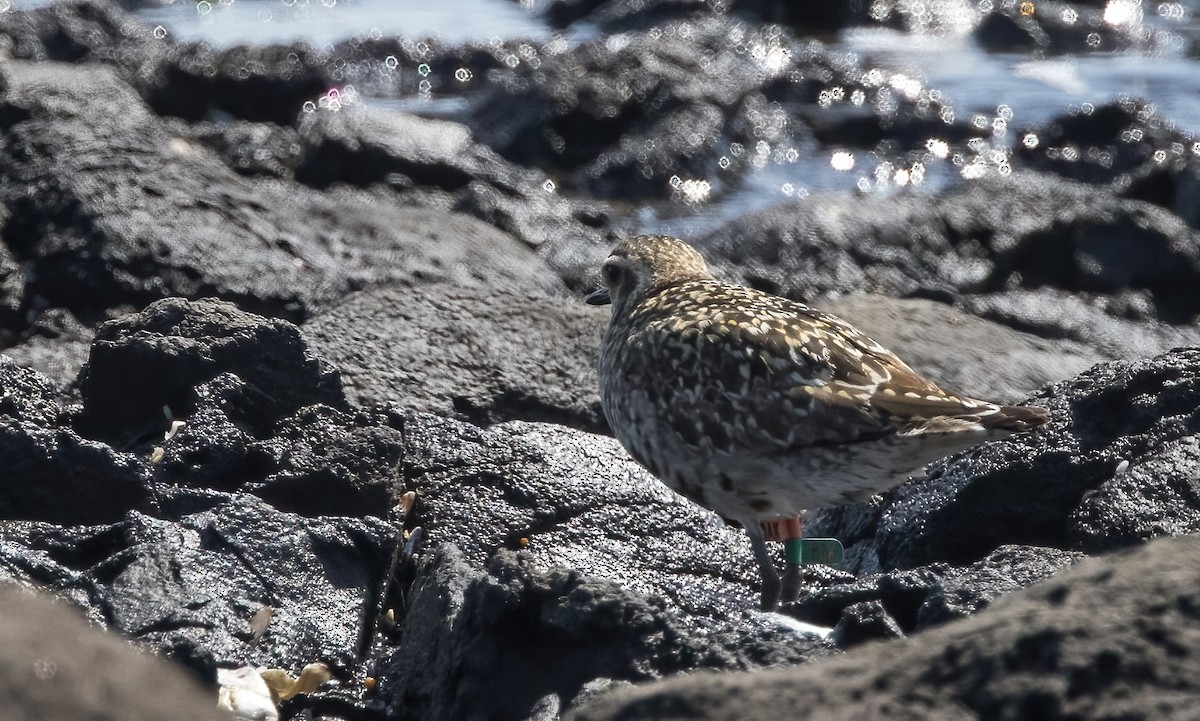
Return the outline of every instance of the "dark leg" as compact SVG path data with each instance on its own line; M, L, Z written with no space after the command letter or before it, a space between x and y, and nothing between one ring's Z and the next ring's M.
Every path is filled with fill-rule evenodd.
M789 561L785 563L785 571L782 580L781 589L781 600L783 604L793 603L797 600L801 585L800 564Z
M794 603L798 597L801 583L800 567L803 561L799 545L802 534L803 516L763 520L758 523L764 538L784 542L785 554L785 571L780 588L780 600L784 603Z
M750 540L754 556L759 568L762 579L761 602L761 608L766 611L773 610L778 607L781 589L780 578L768 550L762 530L757 522L744 524Z

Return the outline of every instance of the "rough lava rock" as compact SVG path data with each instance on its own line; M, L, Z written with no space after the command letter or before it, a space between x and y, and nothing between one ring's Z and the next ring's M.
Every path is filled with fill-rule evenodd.
M295 669L309 662L323 659L340 668L352 668L368 633L393 536L392 528L377 519L307 518L276 510L252 496L162 490L159 497L160 518L132 511L116 525L61 527L43 523L5 524L4 543L0 545L0 578L36 583L81 605L93 620L189 664L196 671L208 677L216 666L239 666L249 663ZM270 625L260 640L252 631L250 621L265 605L271 607Z
M554 422L595 432L608 431L600 404L593 360L608 313L583 304L582 299L495 290L477 290L444 284L426 284L418 286L399 285L363 291L304 325L304 332L315 348L338 367L349 400L362 406L398 402L409 408L455 416L483 425L515 419Z
M336 369L311 351L296 326L284 321L266 319L240 310L230 302L208 299L194 301L172 298L155 302L141 311L103 324L97 331L78 383L84 405L75 425L89 437L128 445L152 432L166 431L174 417L185 418L196 409L195 388L224 372L234 373L245 385L240 420L252 429L264 432L273 422L303 406L320 403L343 408L347 407ZM164 417L164 408L168 409L172 417Z
M414 195L427 205L447 202L454 210L478 218L513 235L532 248L572 289L581 290L585 277L597 268L613 239L607 228L609 212L603 204L570 199L557 193L555 183L541 173L512 164L490 148L474 140L469 127L455 122L422 118L348 103L337 112L302 113L298 126L303 149L294 172L296 180L321 190L335 183L366 188L383 184L397 193L402 201Z
M1161 538L1137 549L1088 560L1050 580L1009 596L978 616L932 630L905 641L864 646L838 658L798 668L731 674L699 674L612 693L567 716L572 721L699 719L776 720L782 707L795 719L890 718L1071 718L1188 719L1194 717L1200 674L1200 589L1195 582L1195 569L1200 566L1200 537Z
M647 680L697 668L734 669L796 663L827 654L823 644L801 638L781 625L769 630L759 623L745 629L730 625L700 628L660 598L643 596L611 580L585 576L564 568L544 569L523 553L501 552L492 557L485 572L466 562L454 546L446 545L434 552L412 590L405 632L397 649L379 666L383 675L395 684L383 692L389 719L453 718L526 719L547 700L555 708L570 708L590 683L602 678L607 683Z
M1147 307L1113 307L1114 315L1187 324L1200 312L1200 303L1191 289L1200 276L1200 245L1195 232L1178 218L1151 204L1122 199L1091 187L1033 173L1015 173L1008 178L979 181L937 196L900 196L873 198L827 195L775 206L735 221L698 242L713 264L748 284L802 300L827 295L868 292L902 296L921 295L953 299L961 295L998 293L1018 289L1050 288L1083 296L1119 298L1130 292L1145 294Z
M549 291L562 287L552 272L515 238L473 218L443 210L399 207L349 192L323 194L293 183L242 178L204 148L177 137L114 72L102 66L10 61L0 70L0 125L6 140L0 151L0 203L9 215L2 235L14 257L27 266L25 295L41 297L47 305L64 307L91 323L111 310L126 305L140 306L164 296L219 296L256 311L298 320L365 284L401 279L451 279L463 285L512 286ZM97 114L96 107L120 107L122 112Z
M728 144L723 128L745 95L760 84L764 75L773 72L752 59L729 50L728 36L735 28L724 18L708 16L687 24L687 30L669 24L662 39L645 33L630 33L615 52L601 39L588 41L545 62L539 69L496 70L489 77L489 88L475 102L469 120L476 137L513 161L563 175L571 186L601 197L669 197L671 176L716 178L723 146ZM743 28L753 42L771 44L771 40L758 31ZM697 58L708 56L711 61L701 64Z
M785 617L755 611L756 573L745 536L706 511L678 497L626 457L614 440L552 425L509 422L487 430L423 413L405 416L406 453L405 486L418 494L414 519L436 552L425 562L408 599L410 610L397 649L379 666L391 685L385 692L389 710L403 718L453 717L524 718L535 703L551 694L564 709L587 682L599 678L633 681L696 668L744 668L805 661L832 651L817 635L796 632Z
M91 618L211 676L213 665L261 664L292 669L322 659L341 669L354 669L370 638L392 558L396 529L385 520L394 501L403 439L382 417L348 411L334 369L311 353L294 325L242 312L226 302L169 299L107 325L97 334L82 388L86 404L79 424L108 430L121 439L148 422L163 430L162 404L174 404L180 424L162 436L133 439L131 451L117 451L102 441L83 439L71 428L72 409L61 409L57 386L6 359L0 362L5 483L0 485L0 578L42 585L82 606ZM271 622L261 637L251 632L250 618L269 605ZM112 403L99 403L106 391L118 394Z
M150 500L146 485L146 470L132 454L120 452L102 443L83 438L67 425L58 388L48 379L36 372L17 365L5 356L0 356L0 455L4 460L3 481L0 485L0 518L70 524L104 523L119 520L130 508L144 508Z
M64 389L71 388L87 358L93 333L71 313L61 308L50 308L43 311L18 335L12 339L12 344L0 343L4 347L3 354L20 365L36 370Z

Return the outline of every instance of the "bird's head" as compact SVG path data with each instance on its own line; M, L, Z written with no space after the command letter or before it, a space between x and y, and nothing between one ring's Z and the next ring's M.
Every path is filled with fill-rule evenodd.
M643 235L627 240L618 245L600 267L600 275L604 287L587 296L587 303L595 305L613 304L615 316L625 313L646 298L662 290L685 282L712 278L703 257L692 247L678 239L667 236Z

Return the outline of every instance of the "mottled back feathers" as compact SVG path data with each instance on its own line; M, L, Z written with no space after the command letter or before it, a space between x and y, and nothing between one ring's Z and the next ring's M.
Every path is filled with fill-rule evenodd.
M657 408L658 422L672 428L689 446L767 454L811 444L843 444L878 438L885 434L950 433L983 428L1025 429L1044 422L1047 414L1039 409L1001 406L951 393L916 373L895 355L840 319L784 298L714 280L698 253L679 240L658 236L643 236L618 246L604 267L614 312L601 355L602 398L615 428L647 412L629 408L629 402L646 402Z

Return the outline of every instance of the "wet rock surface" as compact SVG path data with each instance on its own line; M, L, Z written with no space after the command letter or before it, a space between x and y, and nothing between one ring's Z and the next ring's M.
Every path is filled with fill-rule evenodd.
M721 276L833 310L897 351L925 374L974 394L1049 408L1049 426L950 457L871 502L808 513L807 531L846 543L842 568L807 567L799 600L772 615L756 611L757 576L744 533L666 490L607 437L592 364L607 312L581 303L614 239L638 228L631 203L700 203L734 193L777 154L853 149L913 170L938 138L976 169L988 166L989 137L942 101L823 45L823 34L845 27L938 28L954 9L819 2L797 17L776 3L552 2L543 11L557 27L603 29L600 39L452 46L363 37L320 51L297 44L220 50L161 37L110 5L89 0L0 14L0 270L0 581L42 588L210 686L219 667L331 665L335 682L282 705L283 718L344 719L764 718L784 704L802 718L878 712L934 716L968 709L983 718L1101 716L1186 718L1195 688L1195 536L1200 530L1199 252L1193 139L1132 98L1020 130L1039 139L1004 156L1007 169L930 192L813 194L720 222L692 238ZM1100 27L1096 6L1042 4L1032 18L1015 6L966 10L978 45L999 52L1073 53L1126 47L1137 39ZM370 106L329 90L350 84L382 96L416 92L413 73L390 72L386 58L427 66L426 80L463 109L436 120Z

